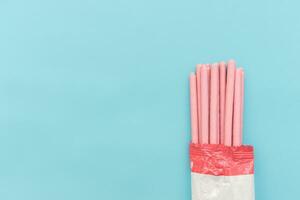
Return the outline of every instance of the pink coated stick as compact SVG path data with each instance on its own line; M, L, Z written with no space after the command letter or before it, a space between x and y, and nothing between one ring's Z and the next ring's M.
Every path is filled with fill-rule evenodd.
M225 104L225 119L224 140L224 144L227 146L231 146L232 144L232 127L233 107L234 90L235 74L235 69L236 69L235 65L235 61L231 60L228 62L227 73L226 91Z
M209 97L208 92L209 94L208 81L208 71L209 69L207 65L203 65L201 68L200 72L201 80L201 133L200 138L199 140L201 144L208 144L209 142Z
M241 100L242 98L241 109L241 127L240 125L241 131L240 129L241 135L241 143L242 145L243 133L243 117L244 113L243 115L244 109L244 70L242 70L241 83L242 81L241 86L242 84L242 93Z
M196 81L196 77L194 73L193 72L190 76L190 101L191 123L191 127L192 143L198 144L198 126L197 101L197 92Z
M220 144L224 144L224 134L225 116L225 100L226 82L226 64L223 62L222 61L219 65L220 83L220 99L219 104L220 102L219 108L220 116L219 120L220 134Z
M211 87L210 88L211 80L211 64L207 64L208 72L208 86L207 84L208 90L208 144L210 140L209 136L210 134L210 101Z
M234 107L233 112L234 110L233 117L233 146L239 146L242 144L241 139L241 116L242 98L242 68L241 70L240 68L236 70L235 76L235 80L234 99Z
M218 111L219 105L219 71L218 64L213 64L210 71L211 71L210 82L210 130L209 128L210 134L209 132L210 138L210 144L218 144L219 142L219 134L218 121L219 109Z
M211 86L210 88L211 79L210 81L211 77L211 64L207 64L208 70L208 93L209 103L210 101L210 92ZM207 105L210 106L210 103Z
M198 137L200 141L199 141L201 144L201 136L200 138L201 132L201 122L202 124L201 119L201 81L200 76L201 66L203 65L199 64L196 67L196 72L197 88L197 100L198 116Z

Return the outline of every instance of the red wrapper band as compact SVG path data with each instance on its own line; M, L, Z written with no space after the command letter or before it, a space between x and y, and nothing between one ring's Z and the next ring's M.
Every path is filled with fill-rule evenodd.
M217 176L227 176L246 175L254 173L254 161L253 146L238 146L238 147L219 145L210 145L190 144L190 151L191 171L196 173L212 175Z

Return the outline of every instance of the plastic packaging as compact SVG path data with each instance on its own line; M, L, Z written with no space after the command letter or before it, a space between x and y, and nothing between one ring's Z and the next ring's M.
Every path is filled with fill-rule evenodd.
M192 200L255 200L254 189L254 160L253 147L244 145L236 147L230 146L207 144L190 144L190 151L192 190Z

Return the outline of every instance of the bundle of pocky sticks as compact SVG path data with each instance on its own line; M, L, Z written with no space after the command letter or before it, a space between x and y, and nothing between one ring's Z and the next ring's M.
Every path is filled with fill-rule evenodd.
M209 64L197 64L195 73L190 74L190 98L191 120L191 137L190 154L192 185L192 196L193 200L254 200L254 159L252 146L242 144L243 126L244 88L244 70L236 65L235 61L231 60L226 63L224 62Z

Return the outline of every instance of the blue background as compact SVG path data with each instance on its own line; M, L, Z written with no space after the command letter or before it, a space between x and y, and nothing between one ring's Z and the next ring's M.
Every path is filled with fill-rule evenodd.
M149 1L133 0L129 1L63 0L40 1L36 0L1 0L0 5L0 195L1 200L100 200L128 200L189 200L191 196L188 156L188 144L190 136L188 76L197 63L208 63L234 58L240 66L244 67L246 74L244 141L256 147L256 196L258 200L299 199L298 187L300 162L299 127L300 99L299 69L300 36L299 9L300 3L296 1L262 1L216 0L198 1L155 0Z

